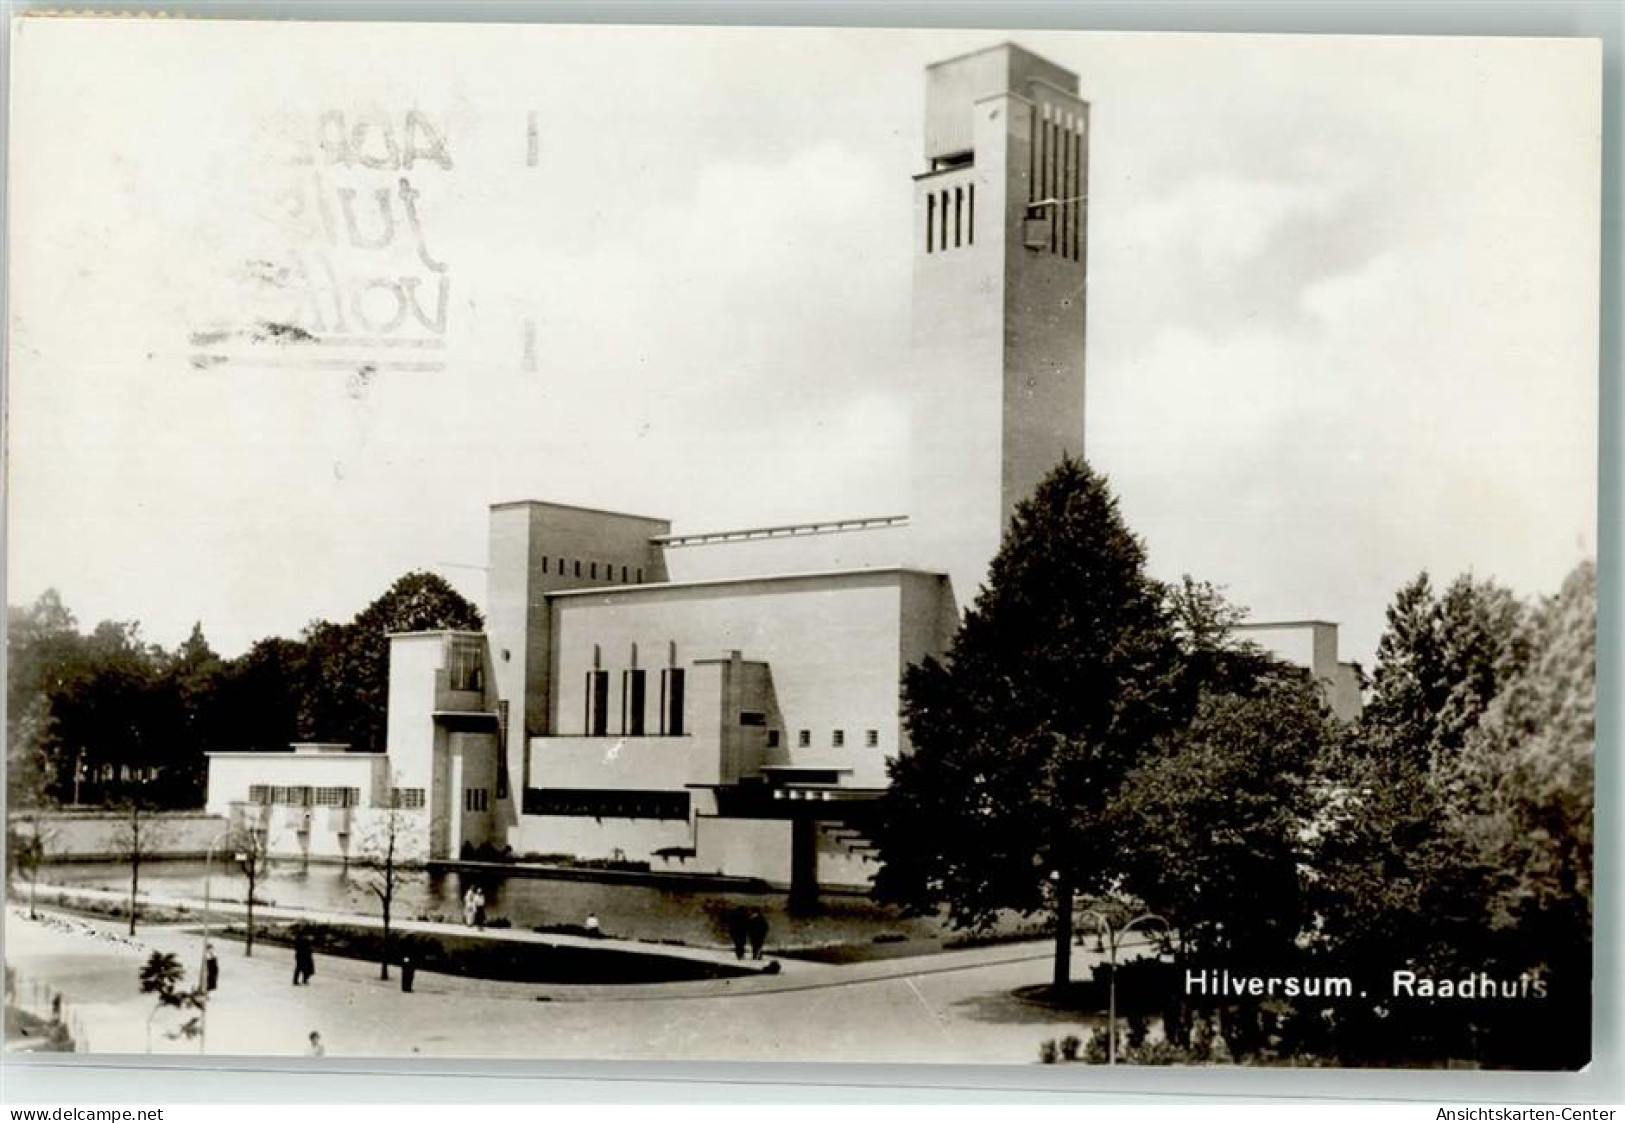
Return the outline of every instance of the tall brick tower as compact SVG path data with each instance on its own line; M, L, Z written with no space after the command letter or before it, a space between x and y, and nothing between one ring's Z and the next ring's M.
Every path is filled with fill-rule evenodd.
M1013 510L1064 454L1083 455L1089 106L1077 96L1077 76L1015 45L1005 44L934 64L927 69L924 170L915 177L913 323L914 420L911 517L918 563L948 571L961 609L973 602Z

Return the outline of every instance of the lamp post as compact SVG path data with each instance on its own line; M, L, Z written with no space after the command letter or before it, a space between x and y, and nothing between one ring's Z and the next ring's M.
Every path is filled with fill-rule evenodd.
M203 921L203 939L198 980L198 986L204 1000L199 1016L199 1053L205 1052L206 1034L207 1003L209 996L207 989L207 970L210 945L209 932L211 901L211 888L212 862L216 849L229 839L229 832L222 834L211 842L206 852Z
M1121 939L1137 926L1153 922L1169 928L1167 921L1154 913L1145 913L1134 917L1120 926L1114 926L1109 916L1097 909L1089 909L1083 915L1093 917L1102 933L1102 940L1109 955L1108 1065L1116 1065L1116 983L1117 953Z

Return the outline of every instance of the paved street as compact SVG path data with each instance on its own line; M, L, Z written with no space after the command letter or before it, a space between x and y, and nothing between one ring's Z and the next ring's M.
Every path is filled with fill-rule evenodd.
M250 959L234 943L220 942L221 986L209 1007L206 1047L209 1054L297 1055L304 1052L310 1030L321 1032L330 1056L414 1055L610 1059L1031 1062L1042 1039L1082 1031L1079 1023L1011 998L1012 989L1048 979L1051 948L1045 943L1009 945L845 966L788 963L784 975L632 987L579 987L500 983L421 973L413 995L378 980L376 965L322 956L310 987L291 987L291 951L261 946ZM6 921L6 960L27 978L58 988L87 1027L94 1052L144 1052L152 1002L137 989L138 968L153 948L175 952L194 978L201 951L201 937L180 927L144 927L132 943L117 924L45 912L34 922L13 905ZM166 1010L154 1022L154 1053L196 1053L198 1042L168 1039L163 1028L174 1021ZM1077 961L1078 974L1088 970L1087 954Z

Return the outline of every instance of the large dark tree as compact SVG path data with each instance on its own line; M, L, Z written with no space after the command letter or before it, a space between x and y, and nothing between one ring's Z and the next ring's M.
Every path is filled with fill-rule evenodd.
M305 691L306 647L301 641L278 638L259 639L245 654L227 663L216 680L209 706L208 726L212 732L212 748L226 750L282 750L299 737L299 707Z
M1333 1052L1349 1063L1420 1063L1464 1057L1497 1066L1576 1067L1588 1056L1592 765L1594 749L1594 569L1588 563L1572 575L1559 596L1530 611L1499 588L1464 577L1435 599L1422 579L1406 587L1395 601L1379 652L1376 696L1348 751L1329 761L1314 864L1315 953L1331 971L1357 976L1378 1000L1340 1006L1331 1022ZM1548 992L1545 999L1418 1001L1392 995L1391 978L1400 969L1436 979L1458 979L1483 973L1500 980L1539 979Z
M1113 809L1127 866L1122 886L1164 920L1175 935L1180 970L1229 969L1237 974L1286 975L1300 959L1299 938L1310 921L1303 874L1310 848L1309 826L1315 805L1314 773L1317 763L1339 733L1314 684L1299 669L1278 665L1245 682L1232 674L1214 676L1232 689L1204 691L1192 722L1162 738L1147 759L1130 774ZM1217 1011L1230 1051L1238 1057L1256 1052L1265 1038L1257 1000L1199 1001L1205 1009ZM1170 1017L1169 1040L1182 1042L1187 1018ZM1186 1003L1173 1001L1167 1009L1183 1015Z
M1119 871L1105 814L1124 777L1156 737L1183 717L1179 649L1163 592L1145 573L1145 550L1127 528L1105 481L1080 461L1064 460L1018 508L985 584L942 662L931 659L908 670L904 684L905 719L913 751L894 760L877 832L883 864L875 884L879 897L923 910L946 904L956 924L985 926L1002 910L1057 910L1055 983L1068 982L1073 895L1104 890Z
M1589 1061L1593 896L1596 669L1596 569L1587 561L1570 574L1559 593L1530 612L1519 635L1523 658L1467 737L1461 757L1448 778L1457 800L1450 833L1492 873L1485 911L1498 973L1509 978L1526 972L1546 983L1547 1000L1516 1012L1502 1011L1486 1060L1576 1069Z
M7 793L12 807L74 802L121 807L131 800L152 808L198 806L203 799L208 750L282 749L298 738L347 741L362 749L383 746L387 700L388 634L399 631L481 628L479 612L437 575L414 572L403 577L348 624L315 623L300 640L265 639L239 658L225 662L213 652L199 624L172 653L144 641L137 623L105 621L85 635L53 589L28 607L8 607Z
M1387 626L1379 642L1371 697L1362 719L1368 746L1388 757L1407 757L1420 768L1449 764L1502 682L1520 666L1525 654L1519 628L1522 607L1504 587L1463 574L1439 596L1425 571L1401 589L1387 611Z

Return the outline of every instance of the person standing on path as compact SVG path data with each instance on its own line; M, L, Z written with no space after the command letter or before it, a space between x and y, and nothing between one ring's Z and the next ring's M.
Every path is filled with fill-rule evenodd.
M474 908L473 922L476 928L483 930L486 924L487 909L486 898L482 888L476 885L472 891Z
M412 993L415 977L416 967L410 955L403 955L400 965L401 989L403 993Z
M748 934L753 960L760 960L768 931L768 923L763 913L759 910L753 910L748 920Z
M736 907L728 913L728 927L730 939L737 959L743 960L744 956L747 938L747 918L743 909Z
M306 1055L314 1057L321 1057L325 1056L325 1048L318 1031L311 1031L308 1038L309 1043L306 1051Z
M207 993L212 993L217 989L219 981L219 963L213 947L210 943L205 950L205 988Z
M314 972L314 951L308 935L302 932L295 938L295 959L293 979L293 985L307 985Z

